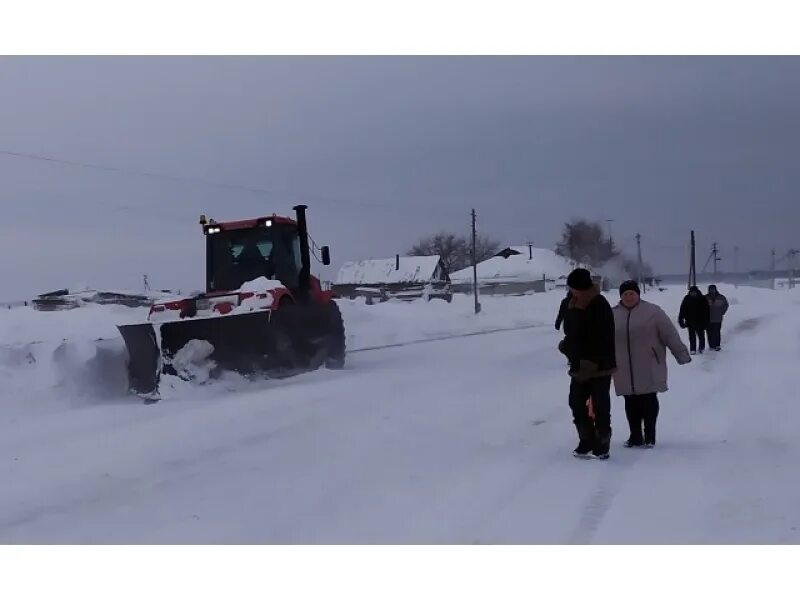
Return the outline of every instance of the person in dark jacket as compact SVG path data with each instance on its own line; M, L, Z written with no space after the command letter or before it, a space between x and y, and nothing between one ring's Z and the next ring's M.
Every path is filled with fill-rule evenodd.
M717 286L712 284L708 288L708 293L706 297L709 307L708 343L710 347L717 351L721 351L721 329L724 316L728 312L729 304L727 298L718 292Z
M570 364L569 374L571 378L569 403L580 442L573 452L575 457L587 458L592 456L603 459L608 458L611 437L610 400L611 377L616 367L614 318L610 305L593 281L587 269L576 269L569 275L567 283L572 295L565 312L564 321L565 336L558 349L567 356Z
M694 354L698 351L703 354L705 347L705 333L709 326L710 313L709 304L697 286L691 286L687 294L681 303L678 320L680 327L688 330L690 346L690 353Z
M572 293L568 290L565 298L561 301L559 309L555 323L555 329L560 331L570 301L572 297Z

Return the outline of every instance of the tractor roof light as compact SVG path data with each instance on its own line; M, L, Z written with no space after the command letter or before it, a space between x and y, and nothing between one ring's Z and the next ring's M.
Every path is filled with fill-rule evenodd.
M218 226L208 226L205 230L207 234L213 234L220 233L222 229Z

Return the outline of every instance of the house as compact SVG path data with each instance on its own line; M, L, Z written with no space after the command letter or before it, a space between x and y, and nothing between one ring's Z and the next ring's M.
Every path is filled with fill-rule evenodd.
M156 299L172 293L168 290L164 290L162 294L146 293L140 294L127 291L99 290L89 290L71 291L67 289L63 289L41 294L32 300L32 305L35 310L42 311L49 311L68 310L92 304L108 305L109 304L125 306L130 308L149 307Z
M396 256L392 258L382 259L370 259L348 262L342 265L332 286L333 290L338 296L348 298L365 297L382 301L394 298L409 300L423 297L430 298L442 298L448 301L452 300L452 293L450 289L450 279L440 256Z
M518 295L535 292L543 292L557 288L559 280L565 282L567 275L580 264L561 256L549 249L537 248L531 245L524 246L512 246L505 248L492 257L477 264L477 276L480 293L491 295ZM468 293L472 290L473 276L472 266L451 274L454 291Z

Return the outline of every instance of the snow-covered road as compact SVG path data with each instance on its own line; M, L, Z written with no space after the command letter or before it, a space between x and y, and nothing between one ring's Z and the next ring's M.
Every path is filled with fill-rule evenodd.
M670 361L671 391L662 397L658 447L652 450L622 448L627 432L621 399L612 403L612 460L579 462L571 456L575 436L566 399L567 381L563 359L554 349L559 335L549 326L352 354L344 372L320 371L283 381L254 383L222 393L220 385L146 407L131 399L60 401L52 395L34 404L5 396L0 429L0 542L102 543L663 543L800 542L800 487L795 477L800 451L796 427L800 414L796 366L800 357L800 296L741 289L724 291L734 298L722 353L701 356L682 369ZM534 320L549 321L558 297L544 294L506 320L512 325ZM655 298L672 313L681 294L668 292Z

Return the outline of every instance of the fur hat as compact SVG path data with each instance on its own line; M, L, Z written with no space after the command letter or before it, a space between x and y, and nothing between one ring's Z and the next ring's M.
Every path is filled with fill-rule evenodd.
M590 290L594 284L591 274L588 270L581 268L577 268L570 273L567 279L567 284L569 288L580 291Z

